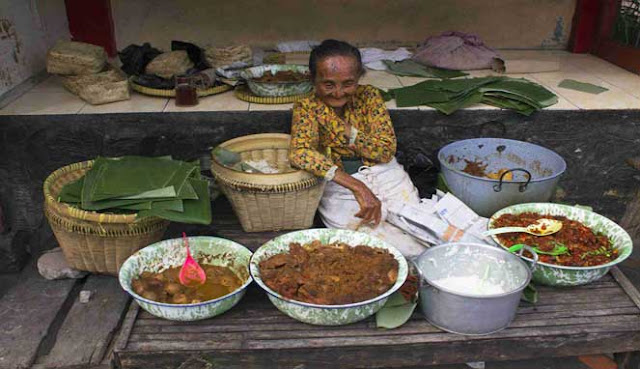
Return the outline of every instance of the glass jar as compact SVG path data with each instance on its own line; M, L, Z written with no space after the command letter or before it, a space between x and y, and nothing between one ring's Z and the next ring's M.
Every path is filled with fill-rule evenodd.
M197 88L194 78L186 76L176 76L175 79L175 106L194 106L198 104Z

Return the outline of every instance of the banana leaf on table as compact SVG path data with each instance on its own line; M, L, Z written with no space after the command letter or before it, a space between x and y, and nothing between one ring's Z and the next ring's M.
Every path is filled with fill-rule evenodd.
M430 78L440 78L444 79L453 78L469 75L467 73L455 70L450 70L428 66L418 63L410 59L395 62L391 60L383 60L383 62L387 67L387 69L390 73L401 76L414 76Z
M196 168L193 164L180 161L136 156L126 156L118 159L97 158L94 163L94 168L88 172L96 172L94 181L86 182L91 177L87 176L83 190L83 201L95 201L113 198L122 198L144 194L145 192L173 186L177 190Z
M397 107L407 107L421 105L430 106L446 114L450 114L457 110L480 102L506 109L511 109L525 115L529 115L536 111L554 104L558 101L557 96L553 93L540 85L524 79L495 76L476 78L465 78L442 80L429 80L407 87L392 89L382 94L385 99L395 98Z
M210 224L211 213L207 180L200 177L199 162L183 162L164 157L156 158L126 156L121 158L97 158L92 168L81 178L64 186L58 197L59 201L66 202L85 210L118 213L138 213L139 217L154 215L171 220L203 224ZM92 200L93 195L100 200Z
M198 195L199 200L183 200L183 204L184 208L182 212L165 209L153 208L149 210L142 210L138 212L138 217L156 216L173 221L188 223L203 224L207 225L211 223L211 212L208 182L206 179L195 179L188 179Z

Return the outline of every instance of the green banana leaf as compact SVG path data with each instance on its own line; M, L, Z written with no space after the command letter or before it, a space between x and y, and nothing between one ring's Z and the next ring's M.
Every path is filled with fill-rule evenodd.
M129 199L113 200L112 199L89 203L92 204L86 210L98 211L113 208L118 208L130 210L145 209L151 209L151 201L136 199ZM73 204L79 204L81 201L81 193L85 177L83 176L77 180L69 183L62 188L57 201ZM138 205L143 207L136 207L138 204L147 204L145 205Z
M135 204L119 206L118 209L135 210L142 210L159 209L163 209L181 212L185 211L184 210L183 201L180 199L173 200L167 200L151 201L147 201Z
M498 97L488 96L486 94L483 96L482 103L483 103L505 109L509 109L514 110L519 113L524 115L529 116L538 109L530 105L514 100L506 99Z
M211 223L211 206L209 194L209 185L207 180L203 179L197 179L189 178L188 181L190 182L198 196L199 200L183 200L184 211L182 212L165 209L159 209L153 208L149 210L140 210L137 215L142 218L150 216L157 216L169 220L179 222L201 224L207 225Z
M421 105L429 105L432 103L446 103L455 100L465 100L468 95L482 86L499 80L505 77L484 77L480 78L467 78L444 80L430 80L421 82L411 86L388 90L394 96L398 107L407 107ZM455 102L454 105L459 105Z
M121 198L144 194L145 192L171 186L178 189L182 186L184 182L196 168L194 165L180 161L134 156L127 156L116 159L101 160L98 166L99 170L94 181L85 184L83 191L83 202L96 201L112 198Z
M482 101L483 97L482 93L475 91L474 92L446 102L438 103L433 103L425 104L432 107L447 115L451 114L457 110L473 105L480 103Z
M592 94L599 94L608 91L608 89L600 86L585 82L582 82L570 79L565 79L559 83L558 87L575 90L577 91L584 92Z
M483 92L484 96L494 97L494 98L511 100L520 102L524 104L529 105L537 109L542 109L543 107L538 104L538 102L532 100L527 97L515 94L499 91L491 91L487 92Z
M480 88L480 92L498 91L518 95L533 101L540 107L547 107L557 103L558 99L556 95L539 84L533 83L525 79L505 78L499 81L496 81L486 86Z
M460 71L443 69L435 67L426 66L409 59L397 62L389 60L383 60L383 62L387 67L389 73L401 76L414 76L430 78L440 78L444 79L453 78L469 75L468 74Z
M84 183L84 176L77 180L72 182L67 183L61 190L58 196L57 200L60 202L76 204L81 202L81 194Z

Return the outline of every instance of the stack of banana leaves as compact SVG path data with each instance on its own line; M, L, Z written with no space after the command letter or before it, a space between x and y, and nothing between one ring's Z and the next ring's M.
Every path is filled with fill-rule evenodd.
M437 80L429 80L407 87L392 89L382 95L388 100L395 98L397 107L425 105L432 107L446 114L450 114L459 109L479 103L483 103L506 109L511 109L528 116L534 112L557 103L557 95L538 84L522 78L518 79L497 76L490 77L449 79Z
M155 216L169 220L184 223L211 224L211 208L208 181L201 177L199 163L174 160L168 156L155 158L135 156L125 156L120 158L96 158L91 169L81 178L64 186L57 200L88 211L116 213L136 213L139 218Z

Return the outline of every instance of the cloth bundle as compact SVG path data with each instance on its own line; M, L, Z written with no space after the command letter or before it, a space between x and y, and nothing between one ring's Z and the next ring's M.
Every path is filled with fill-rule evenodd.
M428 38L420 44L412 58L413 60L425 65L454 70L464 70L485 69L492 68L496 63L500 64L499 56L496 51L484 45L483 41L476 35L460 32L452 31L450 32L445 32L438 36L433 36Z

